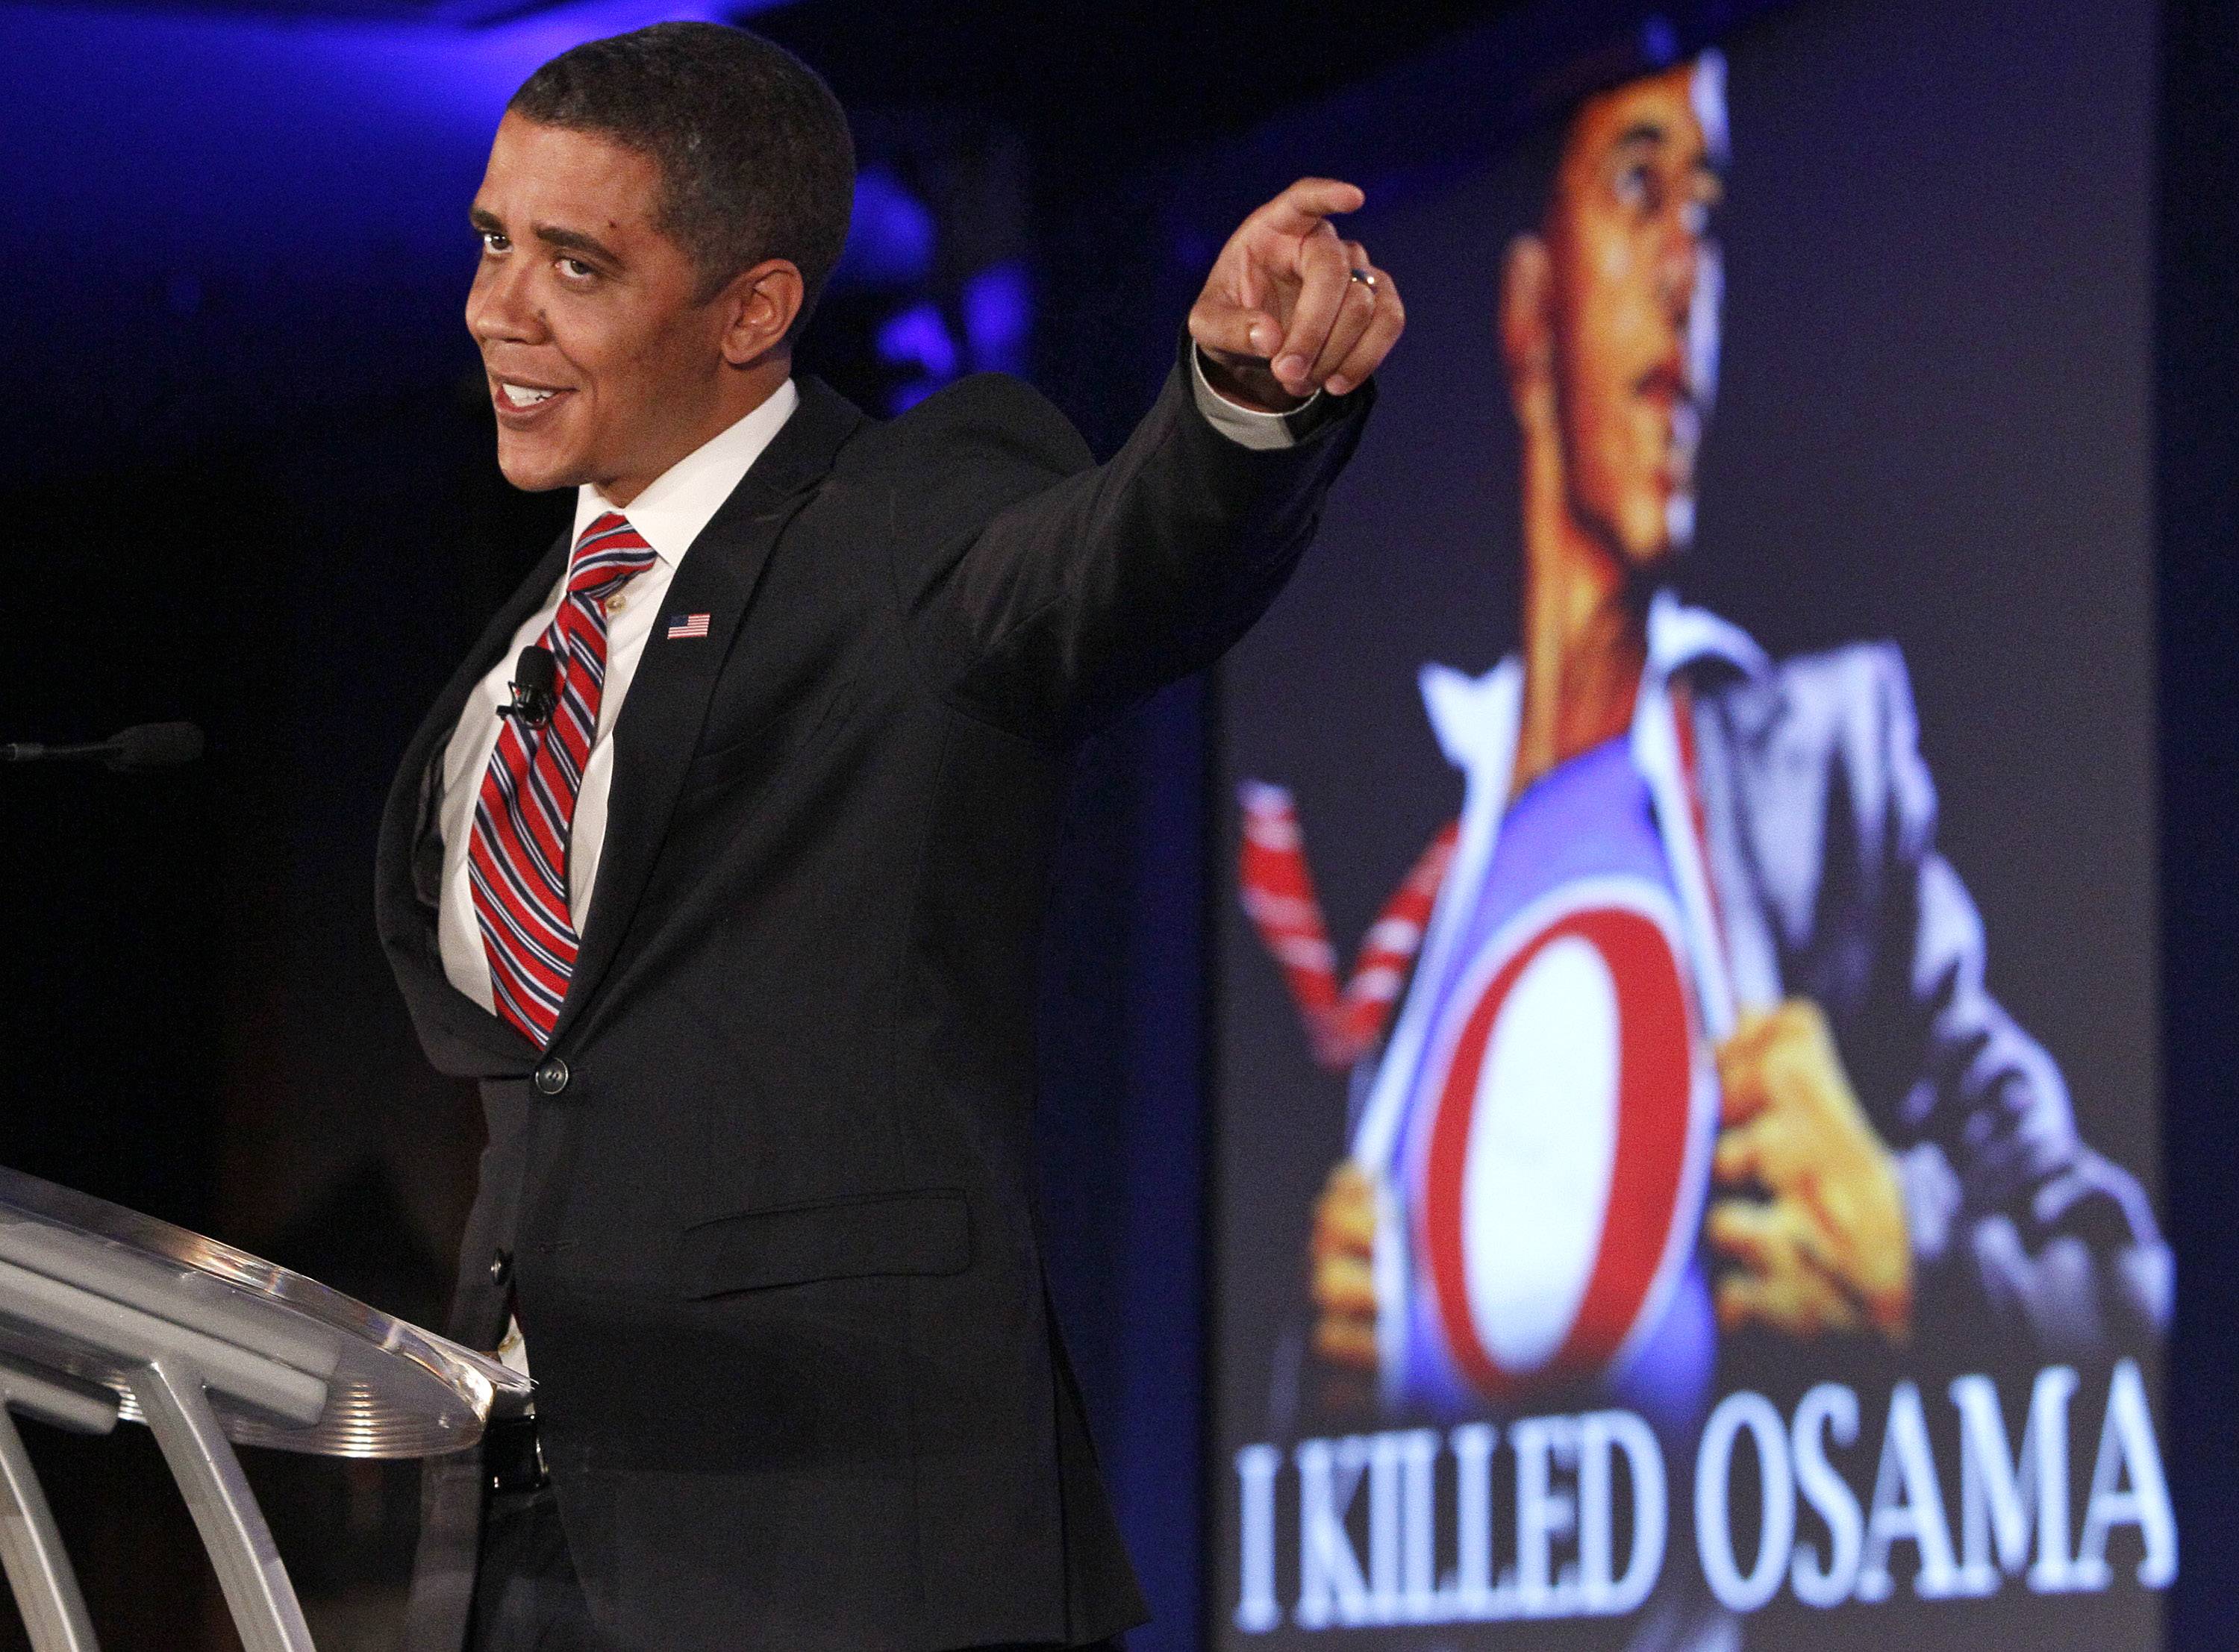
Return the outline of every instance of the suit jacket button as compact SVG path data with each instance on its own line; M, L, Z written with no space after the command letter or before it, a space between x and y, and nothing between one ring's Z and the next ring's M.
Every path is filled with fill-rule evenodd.
M513 1255L508 1249L499 1248L495 1252L488 1268L489 1277L493 1286L502 1288L510 1277L513 1264Z
M535 1069L533 1075L533 1083L537 1091L548 1097L558 1095L567 1088L571 1078L570 1070L565 1059L555 1054L548 1057Z

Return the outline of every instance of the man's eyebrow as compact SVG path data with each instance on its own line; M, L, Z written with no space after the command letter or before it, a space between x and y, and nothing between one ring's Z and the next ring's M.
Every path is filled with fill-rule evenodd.
M1655 120L1642 119L1627 127L1613 142L1611 150L1620 152L1629 149L1665 150L1673 143L1673 136L1669 128ZM1723 169L1717 158L1705 150L1700 150L1692 158L1692 169L1716 176L1723 175Z
M560 226L538 224L531 231L536 240L556 250L586 253L616 265L622 262L610 248L589 234ZM469 209L469 224L479 232L504 233L504 224L495 213L478 205Z
M611 263L621 263L620 258L612 249L589 234L560 226L538 224L535 226L533 232L537 239L548 247L561 250L587 253Z

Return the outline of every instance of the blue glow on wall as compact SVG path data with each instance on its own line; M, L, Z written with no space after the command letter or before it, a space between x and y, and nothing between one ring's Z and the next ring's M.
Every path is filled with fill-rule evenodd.
M476 247L464 218L505 102L536 65L575 44L666 17L737 17L759 5L602 0L495 26L284 20L0 3L0 58L16 87L64 90L0 103L0 152L10 157L11 210L0 216L0 250L12 273L10 326L0 334L0 371L37 389L44 411L17 463L29 475L105 462L136 445L182 457L199 442L282 434L347 401L365 407L473 366L461 311ZM972 366L1025 364L1024 274L987 271L948 316L910 313L933 289L941 230L928 204L873 156L864 169L840 284L890 292L901 315L887 359L915 364L907 405Z
M121 255L308 260L329 249L338 215L374 235L400 234L416 245L462 238L463 208L505 100L537 64L572 45L659 18L733 16L757 7L615 0L487 28L161 15L0 4L0 56L16 88L67 89L54 97L15 96L0 106L0 146L14 163L16 198L0 238L43 240L65 224L72 264ZM426 203L447 196L460 201L461 220L431 222Z
M931 279L938 236L931 210L886 167L867 163L859 170L848 238L834 277L838 282L874 285L920 285Z
M891 317L878 331L876 346L880 360L893 366L920 368L920 376L896 388L891 399L892 410L898 413L912 406L955 376L959 368L959 351L937 305L928 300L907 308Z
M1026 269L1020 260L1005 260L981 270L967 281L962 295L963 321L973 367L977 371L998 371L1025 375L1029 366L1033 314L1032 295Z

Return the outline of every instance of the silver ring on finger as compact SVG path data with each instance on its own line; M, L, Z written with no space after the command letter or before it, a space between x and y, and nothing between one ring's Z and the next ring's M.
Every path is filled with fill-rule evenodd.
M1362 285L1373 295L1379 286L1377 273L1371 269L1357 267L1348 269L1349 281Z

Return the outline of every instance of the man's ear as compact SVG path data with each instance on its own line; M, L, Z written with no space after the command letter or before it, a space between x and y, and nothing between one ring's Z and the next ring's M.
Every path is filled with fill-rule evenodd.
M1504 262L1499 314L1500 343L1516 416L1527 431L1551 430L1555 419L1551 265L1546 242L1538 234L1524 233L1511 241Z
M721 342L725 359L731 366L742 368L754 365L782 347L787 333L801 311L805 297L805 285L798 267L788 260L773 257L741 272L718 295L727 322Z

